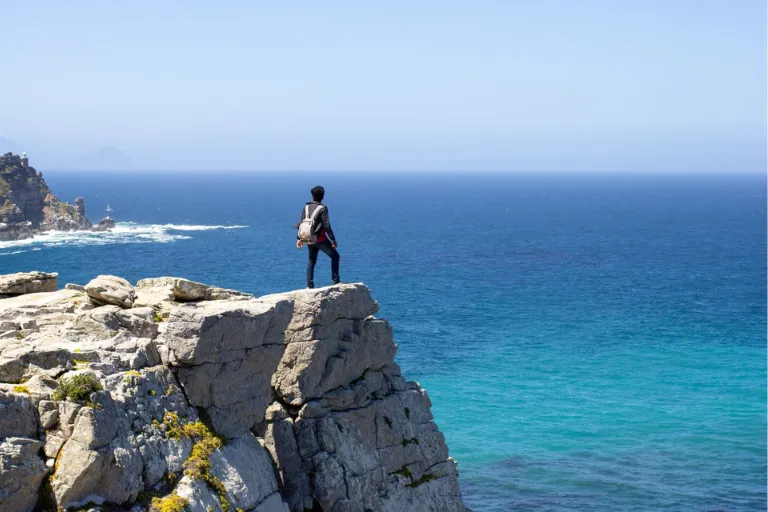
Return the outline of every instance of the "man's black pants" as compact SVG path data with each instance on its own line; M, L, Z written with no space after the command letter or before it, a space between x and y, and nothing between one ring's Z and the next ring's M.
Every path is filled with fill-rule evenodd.
M309 258L307 269L307 284L308 288L314 288L314 271L319 251L322 251L331 258L332 281L335 283L339 283L339 266L340 256L337 250L333 248L331 241L327 239L323 241L315 244L307 245Z

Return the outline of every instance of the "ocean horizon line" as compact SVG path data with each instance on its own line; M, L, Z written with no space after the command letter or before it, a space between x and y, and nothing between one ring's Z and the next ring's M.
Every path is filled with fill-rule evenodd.
M706 176L768 176L768 170L691 170L687 171L675 170L600 170L498 170L488 169L466 170L446 170L412 169L405 170L379 169L362 170L346 169L252 169L237 168L223 169L210 168L188 169L181 168L175 169L162 168L87 169L48 168L43 172L66 173L97 173L120 174L140 173L185 174L204 174L217 173L240 174L264 174L262 175L325 173L340 175L346 174L369 175L442 175L464 176L472 175L513 176L549 176L553 175L584 176L651 176L655 177Z

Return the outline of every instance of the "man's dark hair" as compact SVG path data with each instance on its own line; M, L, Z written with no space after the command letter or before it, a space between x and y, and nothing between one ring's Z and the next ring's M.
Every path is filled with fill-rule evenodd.
M311 194L314 201L319 202L323 201L324 195L324 188L321 186L316 186L311 190Z

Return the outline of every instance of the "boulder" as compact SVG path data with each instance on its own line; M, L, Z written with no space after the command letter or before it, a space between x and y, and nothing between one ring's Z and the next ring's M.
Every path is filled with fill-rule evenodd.
M50 400L41 400L38 404L39 421L40 429L47 430L51 429L57 425L59 421L59 408L57 402Z
M137 288L169 288L171 292L178 301L191 301L205 299L210 287L204 284L182 278L170 277L159 277L157 278L149 278L138 281Z
M42 445L40 441L28 438L10 437L0 443L0 510L11 512L31 512L37 503L39 489L47 471L46 465L38 453Z
M292 305L288 300L275 300L270 302L254 301L214 301L179 305L175 307L168 323L164 339L166 344L173 353L173 362L177 365L200 365L206 363L219 363L232 361L243 357L246 351L269 345L284 346L284 331L291 319Z
M97 225L92 228L93 231L102 232L115 228L116 224L114 220L109 217L105 217L100 220Z
M23 397L31 401L34 406L38 407L39 403L50 398L56 387L57 383L55 380L41 372L34 373L27 372L28 377L26 377L21 385L16 385L0 384L0 389L10 392Z
M174 494L179 497L185 500L184 512L225 512L221 506L219 498L214 490L203 481L191 479L190 477L184 476L175 490Z
M292 405L300 405L309 400L321 397L328 392L362 377L367 370L379 370L392 362L396 351L391 328L387 322L370 317L363 320L352 318L337 319L330 329L311 327L301 333L301 337L316 338L306 341L295 341L288 343L273 381L275 390L281 398ZM292 339L300 339L294 335Z
M246 293L234 290L215 287L209 287L206 296L206 300L246 300L255 298L253 295Z
M37 418L34 405L28 398L19 394L15 394L4 392L0 392L0 441L5 438L10 437L35 437L37 432Z
M11 296L15 296L33 293L46 292L52 292L56 290L58 285L58 273L32 272L25 272L6 275L0 275L0 295Z
M379 370L392 362L396 351L391 328L387 322L371 316L378 310L378 304L371 298L369 289L361 284L346 284L331 287L265 296L258 301L268 303L290 303L292 312L290 321L284 333L285 351L272 382L274 389L283 400L292 405L299 406L324 394L362 377L367 370Z
M58 291L29 294L0 300L0 321L14 321L21 317L34 318L37 323L50 315L71 314L82 309L90 309L88 296L81 291L72 289L63 289Z
M101 327L95 322L84 327L80 322L61 336L47 332L33 333L22 340L12 343L0 343L0 382L15 383L39 373L56 378L64 372L77 368L90 368L98 371L100 375L110 375L118 371L136 369L160 363L157 346L150 338L137 338L126 330L110 331L107 326ZM94 339L87 338L92 335Z
M323 330L332 328L335 321L341 319L364 319L378 311L378 304L372 299L369 289L361 283L355 284L343 284L324 288L301 290L287 293L268 295L258 299L264 302L289 300L295 305L288 331L297 332L308 330L310 335ZM319 339L316 335L313 339Z
M250 429L263 420L266 409L271 400L271 380L284 351L283 335L291 316L291 304L286 300L263 303L256 301L217 301L177 305L173 310L161 341L170 350L170 360L192 405L205 408L216 430L227 436L236 437Z
M123 308L128 308L132 307L135 299L135 292L131 284L124 279L115 276L105 275L100 275L88 283L85 287L87 294L97 303L118 305Z
M175 304L175 297L170 287L162 286L156 287L139 287L135 289L136 295L134 303L134 307L150 307L155 311L163 318L167 318L170 314L171 309Z

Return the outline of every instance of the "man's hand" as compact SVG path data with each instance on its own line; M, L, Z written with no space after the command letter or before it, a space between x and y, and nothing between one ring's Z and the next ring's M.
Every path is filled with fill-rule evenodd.
M334 240L332 243L332 247L333 249L337 249L338 247L338 245L336 241Z
M298 239L296 245L297 249L301 249L303 245L303 244L302 240Z

